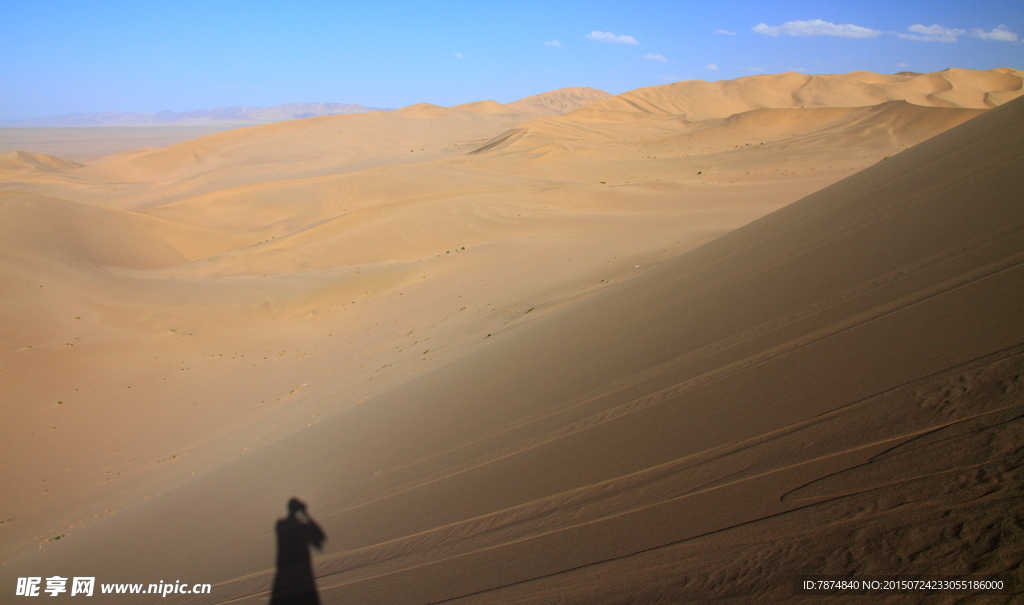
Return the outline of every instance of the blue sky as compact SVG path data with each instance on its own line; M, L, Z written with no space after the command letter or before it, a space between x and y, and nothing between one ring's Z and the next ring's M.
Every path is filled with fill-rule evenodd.
M445 106L488 98L503 102L565 86L590 86L617 93L640 87L687 79L715 80L794 70L812 73L935 71L950 67L985 69L1007 66L1024 69L1024 3L1019 0L955 2L884 1L846 2L647 2L557 2L399 2L251 1L96 2L6 2L0 20L0 119L14 119L60 115L74 112L188 110L233 105L266 106L289 102L340 102L392 108L425 101Z

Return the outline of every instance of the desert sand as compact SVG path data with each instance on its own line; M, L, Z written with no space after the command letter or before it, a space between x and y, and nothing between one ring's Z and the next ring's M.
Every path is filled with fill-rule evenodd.
M593 89L566 89L506 104L485 100L450 108L421 104L390 112L318 117L220 132L162 147L56 158L32 147L0 154L0 444L0 559L6 591L19 576L97 576L97 582L210 582L212 595L174 598L181 603L267 603L275 575L275 525L290 498L301 498L327 538L312 563L323 603L587 603L823 600L793 591L800 576L964 576L1015 580L1018 592L984 597L1008 603L1022 594L1024 439L1024 208L1019 204L1024 145L1023 71L1008 69L921 74L765 75L720 82L682 82L609 96Z
M146 147L162 147L218 132L239 128L243 124L227 124L190 126L83 127L0 127L0 156L19 150L29 150L77 162L90 162L115 153L134 151Z

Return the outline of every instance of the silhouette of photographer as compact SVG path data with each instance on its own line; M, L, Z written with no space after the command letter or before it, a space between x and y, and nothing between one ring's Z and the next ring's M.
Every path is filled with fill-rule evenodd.
M275 527L277 542L277 567L271 597L271 605L320 605L313 574L310 549L310 544L320 550L326 537L319 525L308 515L306 503L294 497L288 501L288 516L277 521Z

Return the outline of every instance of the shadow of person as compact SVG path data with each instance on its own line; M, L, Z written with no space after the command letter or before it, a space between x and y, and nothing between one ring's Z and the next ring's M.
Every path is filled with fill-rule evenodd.
M287 504L288 516L277 521L275 527L277 542L276 572L271 597L271 605L319 605L319 599L314 579L309 545L315 546L319 550L326 538L321 528L308 514L306 504L297 498L291 498Z

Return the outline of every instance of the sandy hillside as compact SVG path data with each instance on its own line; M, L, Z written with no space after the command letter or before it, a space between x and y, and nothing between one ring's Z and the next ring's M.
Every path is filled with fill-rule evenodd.
M27 149L70 160L89 163L112 159L106 156L134 151L144 147L162 147L215 133L254 125L250 122L217 120L211 123L182 125L174 122L158 125L134 124L126 127L108 126L73 127L0 127L0 154ZM548 116L566 113L612 96L607 92L585 87L576 87L556 90L518 100L502 107L497 113L523 113L532 116ZM253 110L253 117L259 121L278 121L289 119L287 114L296 115L303 112L303 117L335 114L324 104L292 104L283 106ZM339 106L342 109L352 109L343 113L365 113L355 110L362 106ZM478 102L482 105L501 105L493 102Z
M526 602L779 597L794 573L1003 573L1020 565L1020 524L1004 504L1019 496L1021 332L1019 260L1022 101L995 108L1021 94L1022 72L1004 69L917 75L757 76L724 83L687 82L633 91L557 115L486 101L450 108L421 104L386 113L331 116L251 127L79 164L26 149L0 157L0 380L2 443L0 554L6 580L21 575L96 575L100 580L216 582L212 602L266 597L274 567L274 524L292 495L305 499L329 538L315 561L323 602ZM966 570L956 552L969 548L977 568Z
M570 87L527 97L507 105L519 111L539 116L547 116L564 114L614 96L604 91L587 87Z

